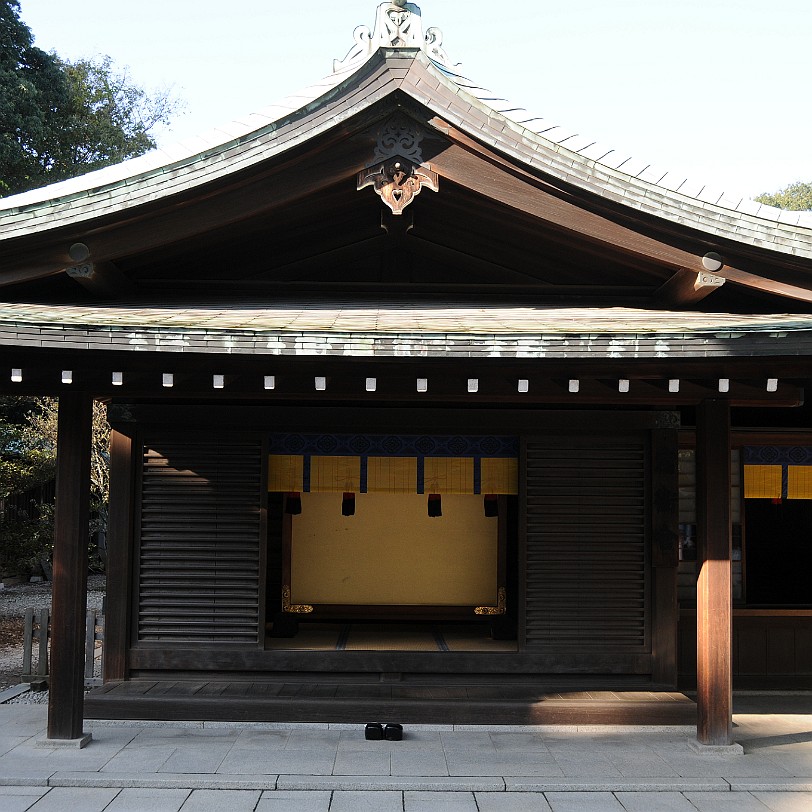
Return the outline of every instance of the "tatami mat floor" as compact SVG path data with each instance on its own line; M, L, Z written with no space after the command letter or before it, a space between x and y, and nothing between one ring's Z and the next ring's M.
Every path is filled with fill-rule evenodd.
M355 623L351 624L301 623L297 634L290 638L267 637L265 648L271 650L376 651L460 652L467 651L514 652L518 649L515 641L491 639L488 627L483 625L457 624L417 624Z

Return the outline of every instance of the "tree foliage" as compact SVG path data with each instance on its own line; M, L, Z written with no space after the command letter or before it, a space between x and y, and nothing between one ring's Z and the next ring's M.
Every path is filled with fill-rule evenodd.
M19 18L19 0L0 0L0 193L21 191L47 181L42 180L53 168L49 163L58 139L58 122L69 101L68 84L57 57L34 47L32 33Z
M60 62L68 87L69 100L58 145L59 153L54 159L51 180L59 180L116 163L143 154L156 146L152 132L160 125L168 124L177 107L177 102L166 93L149 94L132 81L126 69L117 69L108 55L74 62Z
M161 125L166 125L181 106L168 90L148 92L132 81L127 69L118 69L108 55L71 62L35 47L31 31L20 18L19 0L0 0L0 194L15 193L72 177L143 154L157 145L152 133Z
M53 491L45 487L55 477L58 421L58 400L53 398L0 397L0 562L0 570L20 572L35 571L41 566L47 566L53 543ZM109 441L110 429L106 419L106 407L94 402L92 432L90 509L92 517L88 532L91 561L96 564L103 563L109 489Z
M812 210L812 182L799 182L791 184L775 193L764 193L754 198L757 202L787 210Z
M91 499L95 506L108 500L109 489L109 471L108 467L110 427L107 421L106 408L102 403L94 402L93 409L91 462ZM28 441L28 445L49 456L55 464L56 456L58 421L58 399L50 397L37 398L32 409L26 414L26 423L23 432Z

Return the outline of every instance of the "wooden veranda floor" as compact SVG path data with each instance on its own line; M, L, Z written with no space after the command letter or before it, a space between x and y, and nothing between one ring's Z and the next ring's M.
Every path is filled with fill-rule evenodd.
M569 691L544 690L530 685L455 685L310 681L166 681L142 679L107 684L90 692L85 699L85 717L95 719L190 720L361 723L382 719L415 724L575 724L692 725L696 723L696 704L678 692L589 690Z

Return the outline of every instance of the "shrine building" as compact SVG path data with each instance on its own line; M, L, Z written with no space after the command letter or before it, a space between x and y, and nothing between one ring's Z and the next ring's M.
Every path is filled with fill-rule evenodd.
M382 2L373 27L356 29L353 47L321 84L182 150L160 149L131 161L0 201L0 392L60 398L49 737L81 739L83 718L365 722L388 714L402 722L695 724L701 744L731 744L731 688L812 689L812 414L803 399L812 371L812 216L717 196L645 170L633 173L587 142L548 129L460 76L415 3ZM112 428L104 683L82 699L91 415L93 400L106 403Z

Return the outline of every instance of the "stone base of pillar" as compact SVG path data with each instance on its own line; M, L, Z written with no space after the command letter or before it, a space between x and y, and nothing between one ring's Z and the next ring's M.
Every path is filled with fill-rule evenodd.
M735 743L728 745L712 745L704 744L696 740L689 741L689 747L694 751L702 754L722 756L735 756L744 755L744 750L742 745Z
M36 748L62 749L64 748L71 749L82 749L88 745L92 739L92 733L84 732L81 737L73 739L61 739L43 738L36 741Z

